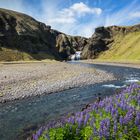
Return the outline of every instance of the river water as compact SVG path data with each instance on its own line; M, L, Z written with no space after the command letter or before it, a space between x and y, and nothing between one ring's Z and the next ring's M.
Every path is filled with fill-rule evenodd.
M24 140L24 133L26 136L32 132L29 131L35 129L40 125L46 123L51 120L55 120L68 113L77 112L75 111L80 111L82 107L84 107L86 104L91 103L99 96L103 97L112 95L115 92L121 88L124 87L132 82L135 82L140 81L140 69L134 68L115 66L110 66L98 64L82 64L81 62L81 66L82 65L86 67L91 67L109 72L109 73L113 73L118 80L113 81L109 81L101 83L83 87L71 89L60 92L47 95L45 95L33 97L19 101L15 101L4 104L0 104L0 140L17 140L21 139L21 136ZM72 65L74 64L78 64L80 63L72 63ZM20 134L20 139L19 137Z

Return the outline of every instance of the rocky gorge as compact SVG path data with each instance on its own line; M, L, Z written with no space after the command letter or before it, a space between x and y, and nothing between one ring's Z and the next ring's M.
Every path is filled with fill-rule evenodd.
M21 13L9 10L4 9L0 9L0 61L19 61L38 60L53 59L61 61L62 60L67 60L71 59L71 56L75 54L77 51L81 51L81 59L105 59L120 60L118 59L124 60L127 58L131 60L140 60L139 52L140 54L140 40L139 42L140 34L140 24L132 26L120 26L100 27L96 28L94 34L89 38L78 36L74 36L68 35L59 31L52 29L50 25L45 25L44 23L40 22L29 16ZM124 54L123 56L120 54ZM133 54L130 53L133 52Z
M103 98L107 99L106 97L114 94L118 95L118 91L127 86L132 82L140 82L140 70L139 72L140 65L115 63L108 63L98 62L98 60L104 60L104 62L108 59L112 61L118 60L118 61L127 59L130 60L140 60L140 25L128 26L123 27L123 26L97 27L90 38L68 35L59 31L52 29L51 25L47 25L27 15L26 14L0 8L0 139L5 140L23 140L27 139L28 135L31 139L38 139L42 135L37 135L37 138L33 138L37 134L35 132L43 124L48 123L54 120L58 120L63 116L73 114L80 110L85 111L90 103L92 103L96 100L99 104ZM67 61L72 59L74 60L85 59L89 60L73 61Z
M70 55L75 53L77 49L78 51L82 50L83 48L87 43L87 38L77 36L73 37L74 36L67 35L58 31L51 29L51 26L45 24L38 21L37 21L31 17L14 11L2 9L0 9L0 61L10 61L31 60L38 60L49 59L64 60L68 59Z

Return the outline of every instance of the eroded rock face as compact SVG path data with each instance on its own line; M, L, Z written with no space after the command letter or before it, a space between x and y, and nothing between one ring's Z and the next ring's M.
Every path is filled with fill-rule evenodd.
M56 46L59 51L59 52L61 56L61 57L66 59L70 57L71 55L76 53L76 51L82 51L85 45L87 44L88 40L88 39L83 37L77 36L72 37L72 36L67 35L63 34L59 34L59 36L57 38Z
M95 29L95 33L92 36L88 41L87 45L84 48L82 52L82 58L86 59L90 58L93 59L98 57L99 55L100 54L105 51L109 49L113 46L113 42L114 44L116 40L115 39L116 36L122 36L122 37L130 33L136 32L140 31L140 25L134 25L136 26L124 27L115 26L105 27L100 27Z
M70 36L56 30L51 29L51 26L45 24L38 21L27 15L9 10L1 9L0 10L0 61L27 60L38 60L49 59L66 60L76 53L76 51L81 51L81 58L84 59L94 59L100 57L98 56L107 50L109 50L116 42L120 42L124 36L130 33L139 32L140 30L140 25L138 25L127 27L112 26L108 27L100 27L95 29L95 33L93 34L91 38L88 39L83 37L77 36ZM118 40L115 38L119 38Z
M0 10L0 47L13 50L14 52L15 50L20 53L22 52L26 53L30 55L32 59L36 59L40 60L41 59L45 59L44 56L39 55L39 53L46 53L46 57L49 56L51 56L57 59L60 59L58 52L56 51L55 44L55 34L52 33L50 27L42 23L37 21L29 16L19 13L12 11L1 9ZM17 54L12 53L12 50L11 52L11 56ZM3 53L5 53L4 50ZM5 58L6 60L6 55Z
M81 50L86 43L87 38L78 37L74 37L67 35L55 30L51 29L51 26L45 24L37 21L31 17L24 14L23 14L16 12L10 10L0 9L0 60L7 61L20 60L24 60L25 54L27 54L28 59L33 59L40 60L48 58L53 59L61 60L66 59L72 54L74 54L76 50Z

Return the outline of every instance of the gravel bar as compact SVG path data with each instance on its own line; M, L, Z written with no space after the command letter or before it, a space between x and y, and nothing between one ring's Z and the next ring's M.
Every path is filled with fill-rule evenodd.
M106 73L105 71L97 70L90 68L84 67L79 64L75 65L69 64L65 62L51 62L47 63L43 62L44 63L31 63L11 64L0 64L0 102L3 103L14 100L19 99L27 98L27 97L39 95L44 94L48 94L72 88L86 86L84 85L89 85L102 82L111 80L115 80L114 76L110 73Z

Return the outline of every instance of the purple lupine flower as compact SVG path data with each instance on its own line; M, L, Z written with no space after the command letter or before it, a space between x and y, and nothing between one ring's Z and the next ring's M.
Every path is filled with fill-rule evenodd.
M132 109L128 111L126 115L125 115L123 119L123 123L126 124L130 122L134 117L133 113L134 115L134 109L133 111Z
M75 123L74 116L70 116L72 117L68 118L68 123L74 124Z
M90 126L93 126L94 120L95 120L93 116L90 122Z
M84 123L84 125L86 125L90 117L91 116L87 113L85 116Z
M79 112L78 118L77 116L76 120L78 124L78 128L81 127L83 120L83 115L84 113L82 111L80 114Z
M83 117L81 117L77 119L78 124L78 128L80 128L82 124L83 120Z
M140 112L139 112L136 114L135 123L137 126L140 125Z
M100 128L99 132L100 138L104 136L107 137L111 134L109 134L110 124L110 119L107 118L107 119L102 120L100 123Z
M96 127L94 125L93 130L93 134L96 136L98 133Z
M116 95L113 97L107 97L103 100L98 103L96 103L92 104L92 109L90 108L89 110L89 108L80 113L80 112L77 113L73 116L67 119L66 122L70 122L71 124L70 126L72 127L72 124L76 123L78 123L78 128L76 129L79 129L79 125L81 128L83 122L86 125L89 119L88 120L87 113L88 115L90 111L94 110L95 112L101 115L102 115L102 113L100 114L100 108L101 108L111 114L111 120L115 122L114 123L113 126L110 127L110 121L109 119L105 119L100 122L100 126L99 130L97 129L93 120L97 118L95 118L91 119L89 123L92 128L93 126L93 133L95 136L99 136L100 134L100 138L104 137L105 138L110 138L107 136L110 136L110 128L114 127L113 128L113 135L115 138L115 133L119 130L117 130L119 125L118 122L118 118L119 120L120 125L126 124L125 127L131 121L135 122L140 133L140 112L138 112L138 110L139 108L135 108L137 107L131 105L131 101L134 100L138 103L138 107L139 107L140 103L140 95L136 93L140 92L140 87L140 85L136 84L133 84L121 92L121 94ZM118 109L119 108L120 108L125 111L126 114L123 116L119 116ZM39 129L36 134L33 135L34 139L36 140L38 139L41 132ZM121 131L124 131L119 134L126 133L128 132L127 127ZM130 125L128 126L134 128L134 124ZM52 124L52 127L55 127L55 125L50 123L51 126ZM128 95L128 97L126 100L126 95ZM76 130L77 135L78 134L78 130ZM134 114L136 114L136 118L135 116ZM61 124L65 124L65 121L64 123ZM69 132L71 132L70 129ZM138 88L139 88L139 89L135 89ZM119 135L121 136L123 135Z
M36 133L36 134L38 137L41 136L41 135L43 131L42 126Z
M33 136L33 140L38 140L38 136L35 134L33 134L32 138Z
M117 117L118 115L118 110L117 109L113 107L111 111L111 116Z
M123 117L121 115L119 120L121 127L123 124Z
M118 128L116 123L114 123L113 129L115 133L117 132Z

